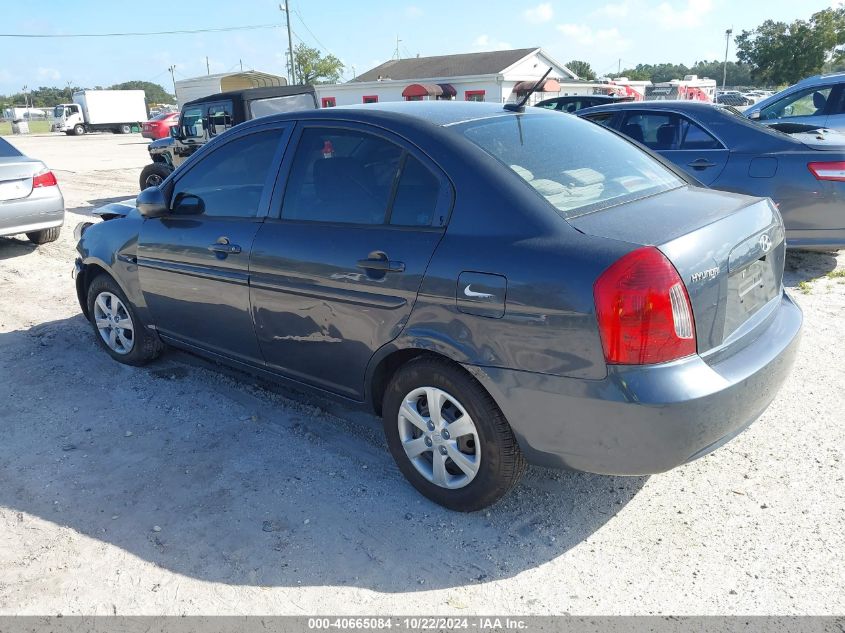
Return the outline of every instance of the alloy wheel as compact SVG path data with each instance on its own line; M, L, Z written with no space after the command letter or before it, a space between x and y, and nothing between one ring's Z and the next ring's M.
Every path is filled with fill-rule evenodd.
M96 298L94 305L94 318L97 329L105 344L114 352L121 355L127 355L132 349L135 341L133 321L125 305L115 294L108 292L101 292Z

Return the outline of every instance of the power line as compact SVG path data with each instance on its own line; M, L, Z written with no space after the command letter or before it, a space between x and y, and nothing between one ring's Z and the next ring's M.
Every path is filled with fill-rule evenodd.
M16 33L0 33L0 37L13 38L35 38L39 39L58 38L91 38L125 36L148 36L203 33L222 32L279 28L278 24L265 24L261 25L255 25L212 28L189 30L182 30L151 32L98 33L52 34Z

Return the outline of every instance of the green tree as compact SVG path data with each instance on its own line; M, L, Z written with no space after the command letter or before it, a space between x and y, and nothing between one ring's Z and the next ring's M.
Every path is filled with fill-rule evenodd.
M338 58L331 54L323 55L316 49L309 47L302 42L294 48L294 60L297 70L298 79L301 84L337 83L345 66Z
M752 78L771 84L792 84L808 76L821 72L827 64L840 63L844 58L845 32L845 6L836 9L830 8L813 14L809 20L796 20L790 23L767 20L752 31L743 31L736 39L737 59L751 67Z
M167 104L175 102L175 97L167 92L161 85L147 81L133 80L111 86L110 89L119 90L143 90L145 93L145 99L147 104L162 103Z
M589 80L591 81L596 79L596 74L588 62L579 60L573 60L564 65L577 75L580 79Z

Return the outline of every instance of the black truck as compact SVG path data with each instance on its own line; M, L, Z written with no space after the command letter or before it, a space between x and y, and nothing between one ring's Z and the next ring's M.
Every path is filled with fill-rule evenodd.
M313 86L296 85L247 89L214 94L186 103L181 110L178 125L171 127L171 136L151 142L148 147L152 162L143 169L140 176L140 189L157 186L190 155L211 139L237 124L263 116L292 111L318 108L317 99Z

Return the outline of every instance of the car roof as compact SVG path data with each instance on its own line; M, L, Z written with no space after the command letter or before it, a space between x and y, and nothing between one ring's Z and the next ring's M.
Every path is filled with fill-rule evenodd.
M816 75L806 78L796 83L795 85L802 86L819 84L817 85L825 85L838 83L845 80L845 72L834 72L836 73L831 73Z
M620 109L640 109L680 111L695 112L708 112L721 107L718 105L710 102L678 100L647 100L639 101L615 102L589 108L579 111L579 114L613 107L613 111Z
M505 110L502 104L442 100L440 101L384 102L368 104L341 106L314 110L305 110L268 116L253 120L251 123L275 120L344 120L365 122L377 125L381 124L414 123L444 127L475 120L507 116L561 116L557 113L540 108L527 108L521 114Z

